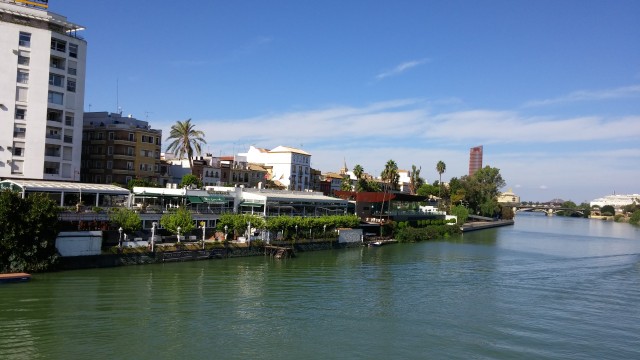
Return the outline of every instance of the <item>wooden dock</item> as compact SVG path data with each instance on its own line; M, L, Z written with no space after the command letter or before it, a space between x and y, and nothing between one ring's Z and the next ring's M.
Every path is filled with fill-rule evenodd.
M282 247L269 245L265 245L267 246L264 246L265 254L278 259L285 258L290 258L295 257L295 254L293 248L287 247Z
M0 274L0 283L19 282L25 282L30 280L31 279L31 275L27 273L9 273L7 274Z

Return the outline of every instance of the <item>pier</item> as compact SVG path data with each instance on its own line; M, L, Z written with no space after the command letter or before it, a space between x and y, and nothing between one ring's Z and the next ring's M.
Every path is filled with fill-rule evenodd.
M287 247L282 247L269 245L265 245L264 248L265 254L278 259L285 258L290 258L295 257L295 254L293 248Z

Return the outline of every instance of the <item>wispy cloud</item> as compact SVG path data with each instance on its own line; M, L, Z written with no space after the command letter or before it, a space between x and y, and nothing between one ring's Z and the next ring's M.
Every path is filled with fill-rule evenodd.
M618 99L640 97L640 84L611 89L597 90L579 90L559 97L540 100L536 100L530 101L524 104L524 107L530 107L550 105L570 102L591 101Z
M408 70L420 65L425 64L431 60L425 58L424 59L414 60L401 63L391 70L380 73L375 76L376 80L381 80L388 77L395 76L403 73Z

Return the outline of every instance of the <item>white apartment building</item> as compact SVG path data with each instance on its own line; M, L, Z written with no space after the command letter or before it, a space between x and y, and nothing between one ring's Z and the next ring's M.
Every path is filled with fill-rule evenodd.
M614 194L612 195L608 195L601 198L598 198L590 202L591 207L595 206L602 207L608 205L610 205L617 209L624 207L624 206L634 204L632 203L640 204L640 194Z
M66 17L50 12L36 6L28 6L22 1L0 0L0 178L6 178L79 181L80 170L85 82L86 41L76 34L82 27L67 21ZM38 2L29 1L32 5Z
M310 181L311 173L311 154L299 149L283 146L279 146L271 150L263 149L250 146L248 152L238 155L246 157L248 163L261 164L272 168L271 175L271 180L279 182L289 190L306 191L311 189Z

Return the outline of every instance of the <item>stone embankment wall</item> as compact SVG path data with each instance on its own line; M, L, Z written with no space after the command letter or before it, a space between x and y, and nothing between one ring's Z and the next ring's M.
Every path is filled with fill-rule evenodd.
M58 270L66 270L122 266L131 265L139 265L168 262L201 260L230 258L254 256L265 256L264 248L258 246L244 248L238 247L218 248L211 250L182 250L167 252L156 252L113 254L65 257L61 257L58 266ZM292 244L288 243L278 244L278 246L288 247L292 247L295 252L304 252L356 247L362 246L362 243L338 243L334 241L327 241L325 242L297 243Z

